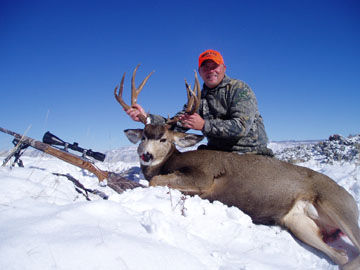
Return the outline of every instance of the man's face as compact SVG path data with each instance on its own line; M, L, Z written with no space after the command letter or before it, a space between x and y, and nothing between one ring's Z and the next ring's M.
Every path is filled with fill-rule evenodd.
M207 87L212 88L216 87L223 80L225 73L226 69L225 65L221 64L219 65L215 62L211 60L207 60L202 63L202 64L199 69L199 73Z

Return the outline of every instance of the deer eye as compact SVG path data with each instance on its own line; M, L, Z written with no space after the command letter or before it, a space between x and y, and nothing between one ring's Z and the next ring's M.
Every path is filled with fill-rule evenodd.
M161 141L159 142L166 142L166 139L164 138L159 140Z

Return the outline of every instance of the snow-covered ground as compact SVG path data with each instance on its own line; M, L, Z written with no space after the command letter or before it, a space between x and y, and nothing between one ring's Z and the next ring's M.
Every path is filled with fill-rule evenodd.
M142 269L173 269L242 270L339 269L320 253L296 240L286 231L274 226L254 225L249 217L234 207L228 207L219 202L211 203L198 197L183 196L180 192L163 187L149 188L139 188L118 194L108 187L100 187L92 174L57 159L43 154L35 156L26 156L22 158L25 168L0 167L0 269L107 269ZM351 193L360 206L360 171L359 160L325 162L304 146L309 155L314 157L299 164L321 172L331 177ZM110 152L104 163L96 163L102 169L119 172L138 166L136 159L135 147ZM65 177L52 175L55 173L70 174L88 188L101 190L110 196L107 201L96 195L90 194L90 201L76 191L73 184ZM272 143L271 146L281 157L290 151L284 152L284 143ZM353 257L356 252L350 249ZM1 163L5 156L0 157Z

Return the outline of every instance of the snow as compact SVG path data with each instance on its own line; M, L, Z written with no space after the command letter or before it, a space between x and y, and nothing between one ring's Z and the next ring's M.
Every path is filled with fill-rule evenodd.
M173 269L242 270L339 269L319 252L293 238L288 232L276 226L253 225L250 217L234 207L229 207L217 201L211 203L198 197L183 196L180 192L163 187L139 188L118 194L108 187L102 187L97 184L97 179L92 174L57 159L44 154L35 156L22 156L25 168L15 167L0 167L0 269L134 269ZM313 159L300 164L328 175L349 191L360 205L360 169L359 162L336 162L329 164ZM135 154L136 148L129 148L125 157L109 158L103 163L95 163L102 169L118 172L134 167L138 168L138 164L132 157L131 151ZM98 196L89 194L91 201L87 201L85 197L76 191L73 184L67 178L53 175L52 173L70 174L88 188L101 190L110 196L108 200L104 200ZM283 149L284 146L273 144L273 149ZM146 183L141 174L137 176L142 183Z

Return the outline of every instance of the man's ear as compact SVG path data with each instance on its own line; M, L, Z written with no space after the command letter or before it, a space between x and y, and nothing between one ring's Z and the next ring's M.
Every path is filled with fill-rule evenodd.
M177 146L182 147L188 147L193 146L199 142L204 138L204 136L190 133L173 132L174 140L174 142Z
M129 141L135 144L140 141L140 140L142 137L143 129L128 129L124 130L124 132L127 137Z

